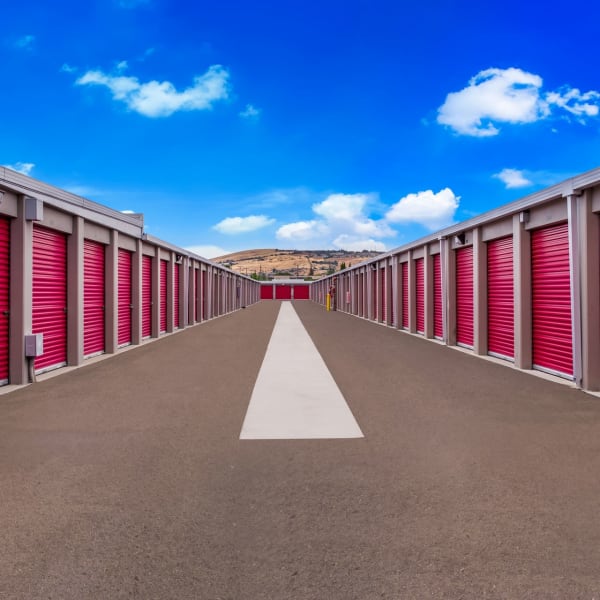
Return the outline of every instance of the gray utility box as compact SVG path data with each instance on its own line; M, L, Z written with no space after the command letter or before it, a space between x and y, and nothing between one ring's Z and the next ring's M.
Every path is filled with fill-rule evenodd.
M31 334L25 335L25 357L35 357L43 355L43 333L39 333L37 334Z

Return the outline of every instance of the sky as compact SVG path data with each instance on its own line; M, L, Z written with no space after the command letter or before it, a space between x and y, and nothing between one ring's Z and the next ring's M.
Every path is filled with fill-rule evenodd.
M590 0L558 5L522 2L345 0L183 2L179 0L25 0L3 4L0 33L0 62L3 76L0 97L0 164L118 210L144 213L145 232L208 258L251 248L389 250L600 165L600 46L597 41L598 4Z

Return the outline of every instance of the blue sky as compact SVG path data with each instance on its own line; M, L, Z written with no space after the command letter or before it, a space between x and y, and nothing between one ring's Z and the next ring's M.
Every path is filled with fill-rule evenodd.
M146 232L210 258L231 251L253 248L331 248L387 250L600 165L600 80L597 3L575 1L561 7L512 1L489 3L456 0L410 3L375 0L344 0L183 2L170 0L97 0L90 2L27 0L3 5L0 43L3 83L0 99L0 163L116 209L145 213Z

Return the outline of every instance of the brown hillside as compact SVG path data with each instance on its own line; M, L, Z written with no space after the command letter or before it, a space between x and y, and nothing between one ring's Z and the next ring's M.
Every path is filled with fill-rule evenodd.
M239 273L250 276L255 273L258 275L263 274L269 278L274 276L309 277L317 278L325 275L332 270L337 272L343 262L346 266L355 265L379 254L378 252L353 252L338 250L307 251L299 250L254 249L229 254L212 259L213 261L224 265Z

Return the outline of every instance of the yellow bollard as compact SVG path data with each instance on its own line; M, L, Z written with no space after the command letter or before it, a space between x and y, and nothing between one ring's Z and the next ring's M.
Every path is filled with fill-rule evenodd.
M331 297L330 293L327 293L326 298L326 310L329 311L331 310Z

